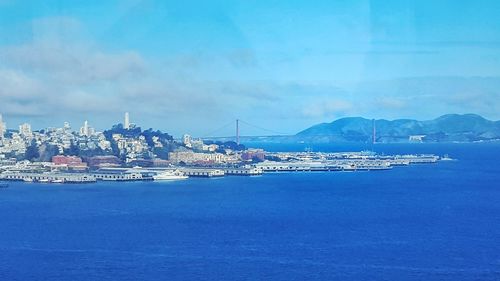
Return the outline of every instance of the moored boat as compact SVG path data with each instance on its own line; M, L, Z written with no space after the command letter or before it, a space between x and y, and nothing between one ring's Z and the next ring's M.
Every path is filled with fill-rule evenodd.
M189 178L182 172L178 170L167 170L169 171L164 171L153 176L154 181L173 180L180 180Z

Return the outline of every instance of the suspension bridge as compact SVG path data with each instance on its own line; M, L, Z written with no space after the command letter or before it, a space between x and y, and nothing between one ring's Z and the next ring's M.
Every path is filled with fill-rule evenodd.
M240 138L245 137L273 137L291 135L288 133L280 132L257 125L248 122L240 119L236 119L229 122L225 124L198 137L203 140L234 140L238 144L240 144ZM261 132L263 135L243 135L240 133L245 131L245 129L250 129L253 131ZM227 135L227 133L231 128L231 126L234 131L234 135Z
M274 137L283 137L292 135L289 133L280 132L257 125L248 122L240 119L236 119L225 124L224 125L201 136L199 138L203 140L234 140L238 144L240 144L240 137L251 138ZM377 138L382 138L387 136L383 135L377 134L376 124L376 120L372 119L371 135L368 140L373 144L377 143ZM251 128L251 130L260 132L264 133L261 135L251 135L241 136L241 128ZM234 135L227 136L227 132L231 126L234 130ZM317 135L321 137L324 137L324 135ZM223 131L226 135L222 136ZM333 134L329 136L337 136Z

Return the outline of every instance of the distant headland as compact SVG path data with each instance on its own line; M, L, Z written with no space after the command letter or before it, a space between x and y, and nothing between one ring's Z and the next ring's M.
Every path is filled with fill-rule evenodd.
M278 142L325 143L400 143L416 142L433 143L461 142L465 143L472 142L487 142L500 141L500 121L494 121L488 120L477 114L447 114L432 120L421 121L412 119L398 119L394 120L378 119L369 119L361 117L351 117L341 118L329 123L323 123L314 125L294 135L284 136L258 137L260 138L246 137L242 138L243 141Z

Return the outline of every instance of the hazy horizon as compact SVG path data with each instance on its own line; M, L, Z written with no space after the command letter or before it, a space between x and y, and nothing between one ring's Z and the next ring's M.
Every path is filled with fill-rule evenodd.
M369 1L316 1L313 5L303 1L281 1L253 3L245 1L191 1L187 3L148 0L67 2L63 1L28 1L0 0L0 113L11 129L27 121L36 129L62 125L66 120L76 129L86 120L93 126L101 130L123 121L123 112L130 111L131 121L142 127L159 129L177 137L184 133L203 135L238 118L275 132L293 134L312 125L348 116L382 119L408 118L426 120L450 113L475 113L491 120L499 120L500 94L500 17L500 3L495 1ZM242 135L262 135L264 131L246 126ZM232 135L234 127L229 125L219 134Z

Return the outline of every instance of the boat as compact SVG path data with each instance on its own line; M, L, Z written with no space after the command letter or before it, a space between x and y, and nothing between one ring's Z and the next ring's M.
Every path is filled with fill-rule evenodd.
M47 179L41 179L37 181L40 183L47 183L51 182Z
M456 159L454 159L448 156L450 155L446 154L444 156L439 159L442 161L453 161Z
M153 175L153 179L156 180L160 181L165 180L178 180L185 179L189 178L182 172L178 170L173 170L175 171L170 170L168 171L164 171L155 175Z
M57 180L53 180L52 183L64 183L64 180L62 179L55 179Z
M35 181L31 178L24 178L23 181L26 182L32 182Z

